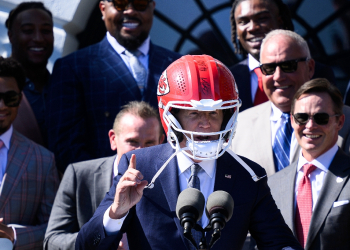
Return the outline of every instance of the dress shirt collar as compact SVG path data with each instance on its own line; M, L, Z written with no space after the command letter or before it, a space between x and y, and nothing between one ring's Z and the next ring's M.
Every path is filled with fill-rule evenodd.
M279 109L271 102L271 107L272 111L271 113L270 120L275 121L275 122L279 120L282 116L283 112Z
M310 163L314 165L318 168L327 173L330 165L333 160L334 157L338 150L338 147L336 142L335 145L330 149L326 152L310 162L309 162L304 158L302 154L302 150L300 150L298 164L297 169L299 172L303 165Z
M117 158L118 158L116 153L114 162L113 167L113 177L117 176L118 174L118 167Z
M248 54L248 66L251 73L255 68L256 68L260 66L259 60L258 62L251 54Z
M9 129L6 132L1 135L0 134L0 138L3 142L5 147L9 150L10 148L10 141L12 136L13 130L13 126L11 125Z
M177 155L178 170L179 168L179 175L186 171L194 162L187 156L181 152ZM203 161L198 163L207 174L210 178L213 178L214 177L216 162L216 160L209 160L207 161Z
M107 39L110 44L118 54L122 54L124 53L126 49L121 45L120 45L114 37L108 32L107 33ZM150 36L147 37L147 38L141 45L138 49L144 56L148 55L150 46Z

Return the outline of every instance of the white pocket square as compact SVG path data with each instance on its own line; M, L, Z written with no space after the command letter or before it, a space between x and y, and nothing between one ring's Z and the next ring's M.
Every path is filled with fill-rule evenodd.
M334 202L333 207L336 207L344 205L349 203L349 200L341 200L343 201L338 201Z

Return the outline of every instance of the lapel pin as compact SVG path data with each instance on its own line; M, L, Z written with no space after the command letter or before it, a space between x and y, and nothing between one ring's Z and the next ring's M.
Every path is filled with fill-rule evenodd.
M225 174L225 178L231 179L231 175Z
M343 178L339 177L337 177L336 181L337 183L341 183L343 180Z

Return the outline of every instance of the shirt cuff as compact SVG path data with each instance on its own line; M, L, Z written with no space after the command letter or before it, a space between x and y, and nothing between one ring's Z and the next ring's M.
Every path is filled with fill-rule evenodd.
M123 223L129 212L122 218L120 219L113 219L109 217L109 213L111 206L105 211L103 218L103 225L107 235L109 235L107 236L113 235L120 231L121 227L122 227Z
M12 229L14 233L14 237L13 246L15 246L17 240L15 227L13 226L11 226Z

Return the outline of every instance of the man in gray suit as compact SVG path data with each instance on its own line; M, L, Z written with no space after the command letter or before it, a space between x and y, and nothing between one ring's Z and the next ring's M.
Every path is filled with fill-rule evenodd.
M287 166L297 158L300 147L296 140L292 129L290 128L288 139L289 146L285 153L286 157L284 163L280 165L275 148L278 132L282 130L282 125L288 122L290 126L289 114L293 97L297 90L306 82L311 79L314 73L315 62L311 57L307 44L303 38L294 32L286 30L274 30L267 35L262 44L260 54L262 72L266 74L262 76L264 90L270 100L262 104L246 110L239 114L236 134L232 142L232 149L235 153L246 157L264 167L268 176ZM350 107L344 105L343 112L346 118L345 125L339 132L338 144L345 152L349 154L350 137L348 136L350 131Z
M297 91L291 107L291 119L297 141L301 148L297 161L293 162L291 165L270 177L268 181L273 196L286 222L306 250L350 249L350 184L349 180L350 170L350 157L343 152L337 145L338 133L344 124L345 117L342 111L342 96L339 90L333 86L325 79L319 78L307 82Z
M44 241L44 249L74 249L76 238L80 229L92 216L112 184L113 177L118 175L118 171L117 166L122 155L127 152L137 149L160 144L164 140L164 136L157 111L145 102L133 101L123 107L116 117L113 127L108 134L110 140L111 150L117 151L117 155L93 160L70 164L65 172L54 203Z

